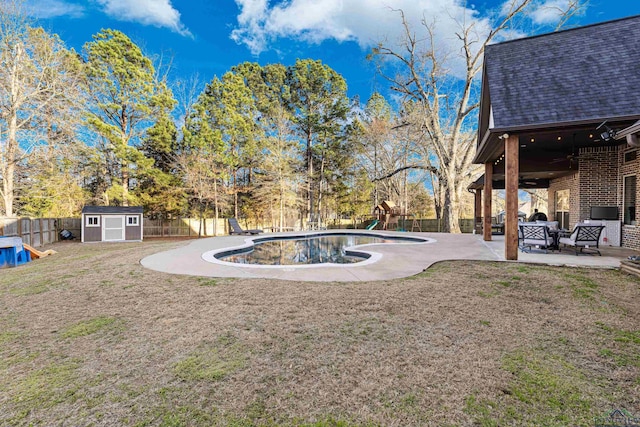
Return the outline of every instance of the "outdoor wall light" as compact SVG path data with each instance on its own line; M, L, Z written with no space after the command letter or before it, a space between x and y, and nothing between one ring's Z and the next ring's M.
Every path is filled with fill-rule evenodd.
M604 128L605 130L600 135L601 140L606 141L608 141L615 137L616 133L616 131L612 129L608 126L606 125L606 121L605 121L599 125L596 129L597 130L601 129L599 128Z
M531 138L530 141L532 143L536 142L535 141L535 138Z
M557 138L558 141L561 141L562 139L561 135L560 137L559 135Z
M605 141L608 141L614 137L616 133L615 131L609 128L607 128L604 132L600 134L601 139Z

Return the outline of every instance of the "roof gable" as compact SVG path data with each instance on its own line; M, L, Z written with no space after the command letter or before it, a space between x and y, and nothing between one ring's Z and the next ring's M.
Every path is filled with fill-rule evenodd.
M539 127L545 125L604 120L619 117L640 116L640 110L640 16L487 46L485 50L483 92L488 91L488 96L483 101L483 109L492 109L495 129L503 130ZM487 117L481 112L480 132L488 128Z

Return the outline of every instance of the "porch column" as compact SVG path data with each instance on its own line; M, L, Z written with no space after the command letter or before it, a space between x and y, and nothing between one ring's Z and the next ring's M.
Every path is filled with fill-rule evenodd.
M491 232L492 192L492 185L493 167L493 163L489 162L485 163L484 186L483 220L483 237L484 241L492 241Z
M505 182L506 204L505 227L505 260L518 260L518 206L519 202L518 198L519 154L519 139L518 135L509 135L504 139L505 143Z
M474 232L479 234L481 229L482 219L482 189L476 189L474 194L475 198L474 209L474 222L473 226L474 228Z

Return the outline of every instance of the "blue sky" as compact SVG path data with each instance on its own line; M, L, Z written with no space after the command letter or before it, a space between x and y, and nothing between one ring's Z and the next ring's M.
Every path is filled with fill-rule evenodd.
M78 49L102 28L113 28L124 32L149 54L160 54L173 60L171 77L187 79L197 73L203 85L215 75L221 75L235 65L245 61L256 61L262 64L280 62L290 66L298 58L320 59L345 77L349 88L349 96L359 95L364 102L374 90L386 91L385 82L376 76L366 57L372 46L384 37L391 41L396 39L401 28L398 16L389 8L402 8L414 23L423 15L437 24L439 41L446 44L455 38L451 32L451 18L464 15L472 17L481 29L486 24L489 11L498 11L504 0L336 0L291 0L284 2L261 0L27 0L28 5L42 26L60 35L68 46ZM640 0L591 0L586 13L571 20L572 25L583 25L640 14ZM519 32L517 36L553 29L553 10L571 0L537 0L540 6L529 18L527 33Z

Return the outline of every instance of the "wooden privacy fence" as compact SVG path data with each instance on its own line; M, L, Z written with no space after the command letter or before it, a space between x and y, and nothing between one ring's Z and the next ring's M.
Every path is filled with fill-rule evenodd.
M59 232L63 230L68 230L74 235L76 239L80 240L81 236L81 218L59 218L57 222Z
M223 235L228 234L226 227L226 219L220 218L216 223L215 219L182 218L169 220L165 219L152 219L144 218L143 225L143 234L144 238L151 237L193 237L204 236Z
M34 247L40 247L46 244L53 243L59 240L59 231L68 230L79 240L81 236L81 218L12 218L0 217L0 236L21 237L24 242ZM215 219L181 218L168 220L164 219L152 219L144 218L144 227L143 238L162 237L208 237L216 235L225 235L229 233L226 219L220 218L216 223ZM442 232L442 220L432 219L419 219L420 225L423 232ZM459 222L462 233L469 233L473 231L474 219L461 219ZM340 223L334 222L329 228L360 228L364 228L364 223ZM272 227L258 227L267 230Z
M143 238L156 237L197 237L198 235L210 237L214 235L215 219L202 219L202 228L200 228L200 219L194 218L160 219L155 219L143 218ZM79 239L81 235L81 218L62 218L58 220L58 226L59 230L65 229L70 231ZM226 219L219 219L217 226L217 235L222 235L227 234L226 227Z
M59 240L59 231L68 230L79 240L81 236L81 218L12 218L0 217L0 236L15 237L21 237L24 242L32 246L36 247L55 242ZM215 227L218 236L228 234L227 223L226 219L219 219L216 224L215 219L182 218L167 220L144 218L144 231L143 238L154 237L182 237L213 236Z
M420 219L421 228L423 232L441 232L443 228L443 220L439 219ZM472 233L474 228L474 219L459 219L459 225L462 233Z
M420 225L421 232L443 232L443 220L439 219L415 219ZM328 223L329 228L335 229L346 228L356 228L361 229L371 222L369 220L360 219L354 222L344 222L346 221L338 222L335 221ZM462 233L472 233L474 226L474 219L459 219L459 225ZM405 221L401 220L398 223L398 229L411 231L413 224L413 220L412 218ZM395 225L394 227L389 230L395 230Z
M25 218L14 218L0 217L0 236L17 237L21 237L23 242L33 247L40 247L44 245L58 241L58 236L57 219L49 218L41 218L37 219Z

